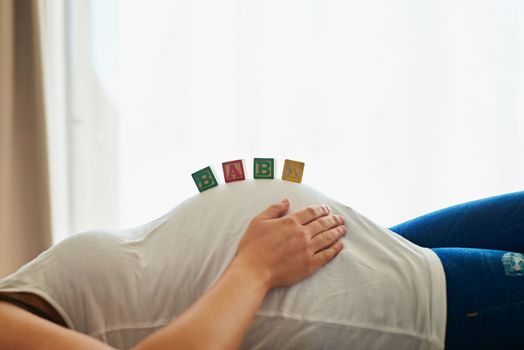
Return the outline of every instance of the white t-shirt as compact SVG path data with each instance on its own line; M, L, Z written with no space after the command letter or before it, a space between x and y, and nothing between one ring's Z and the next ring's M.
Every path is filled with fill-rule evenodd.
M201 296L219 277L235 254L239 241L252 218L270 205L287 197L291 202L291 213L314 204L328 204L334 213L344 216L348 232L343 239L344 248L334 260L310 277L289 287L273 289L266 296L241 345L243 349L443 349L446 318L446 292L444 271L439 259L431 250L417 246L391 231L376 224L352 209L305 185L278 180L248 180L219 186L190 198L159 219L134 229L115 232L88 232L75 235L54 246L10 276L0 280L0 290L32 292L39 295L55 307L71 329L93 336L117 348L130 348L143 338L173 320Z

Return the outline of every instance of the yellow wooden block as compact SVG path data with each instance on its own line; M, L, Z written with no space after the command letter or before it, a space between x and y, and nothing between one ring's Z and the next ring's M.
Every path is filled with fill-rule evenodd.
M291 182L301 183L305 164L302 162L286 159L284 165L282 176L282 180L293 181Z

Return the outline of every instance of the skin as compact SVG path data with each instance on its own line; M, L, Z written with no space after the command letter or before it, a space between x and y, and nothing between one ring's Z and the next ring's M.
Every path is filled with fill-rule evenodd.
M266 294L272 288L289 286L310 276L332 260L342 250L342 244L338 240L347 233L342 217L331 215L327 206L313 206L289 215L290 204L288 199L270 206L251 221L239 244L237 253L219 279L192 305L174 321L144 339L135 346L134 350L171 349L238 349L247 330ZM0 349L93 349L113 349L107 345L91 337L57 325L6 302L0 302Z

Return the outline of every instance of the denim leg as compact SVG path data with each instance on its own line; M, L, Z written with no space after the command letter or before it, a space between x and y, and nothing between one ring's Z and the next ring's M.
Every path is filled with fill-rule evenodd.
M457 205L443 209L418 217L395 226L390 229L418 245L430 248L445 247L457 247L491 249L524 252L524 191L520 191L477 200Z
M516 349L524 347L524 255L505 251L465 248L437 248L433 250L439 257L444 267L447 286L447 305L446 350L465 349Z

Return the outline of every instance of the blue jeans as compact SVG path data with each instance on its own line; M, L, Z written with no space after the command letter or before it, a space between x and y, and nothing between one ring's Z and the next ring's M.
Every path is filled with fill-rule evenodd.
M418 245L432 249L439 257L446 273L447 305L446 350L463 349L524 349L524 254L524 218L524 190L487 198L461 204L433 212L389 228Z

